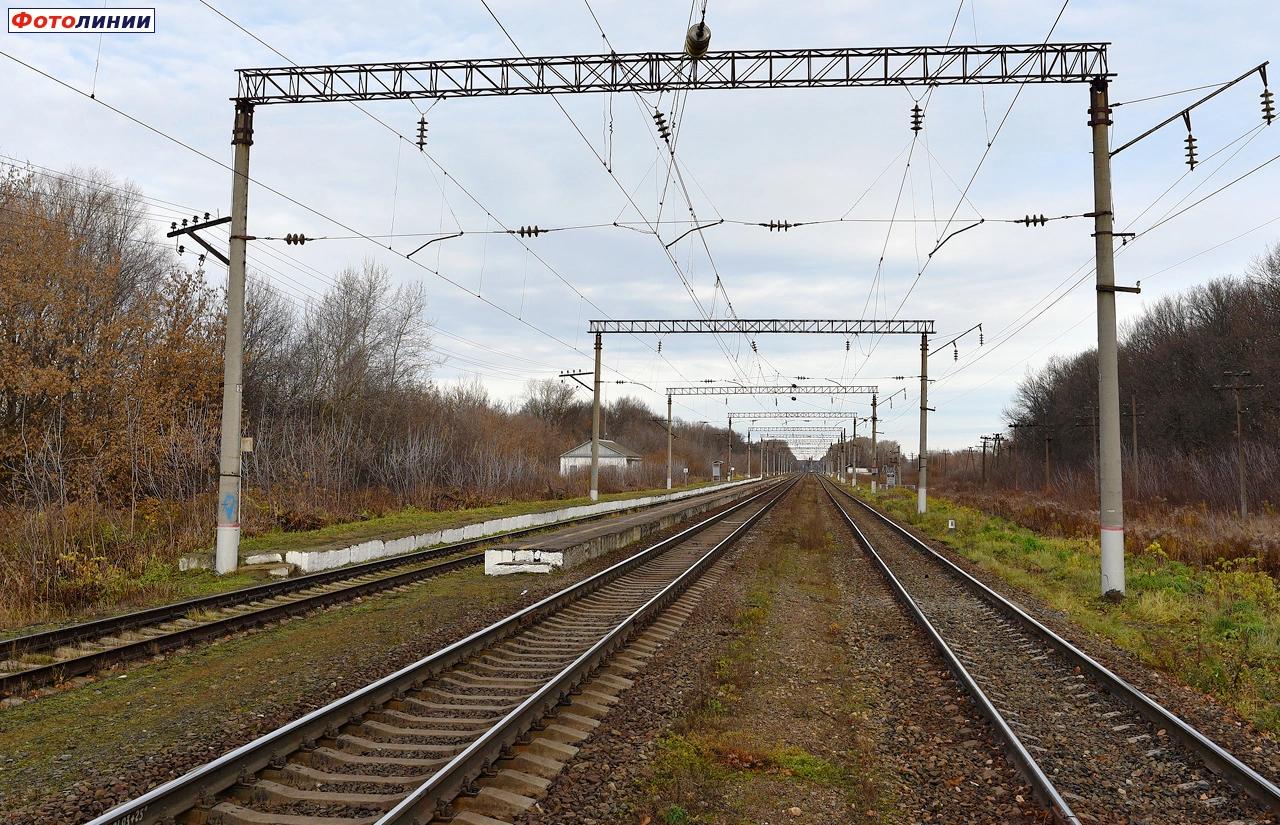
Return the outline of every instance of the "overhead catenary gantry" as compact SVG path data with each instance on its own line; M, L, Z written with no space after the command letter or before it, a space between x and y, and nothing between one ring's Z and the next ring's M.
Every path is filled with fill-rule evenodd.
M878 466L877 457L877 394L873 392L872 396L870 417L864 417L853 411L803 411L785 410L737 411L728 413L729 419L745 420L753 423L757 421L778 420L820 421L827 420L841 422L852 421L855 440L857 423L869 421L872 425L871 440L872 466ZM748 428L748 468L750 464L750 442L752 432L765 433L780 429L785 429L787 425L763 425Z
M668 408L668 421L670 427L671 400L673 396L784 395L837 395L868 394L872 396L873 450L874 456L875 436L874 428L876 400L879 390L877 385L843 384L834 381L829 384L807 384L743 385L739 384L717 385L709 384L667 388ZM736 415L730 414L728 418L727 458L732 454L733 422ZM932 329L933 321L917 321L918 328ZM763 418L763 414L749 413L744 418ZM668 449L668 477L671 472L671 453ZM864 322L837 321L832 323L844 325ZM750 462L750 447L748 441L748 467ZM855 423L855 436L857 416L850 414ZM927 335L922 333L922 341L927 341ZM597 343L602 334L597 332ZM744 324L758 323L747 320Z
M237 100L247 105L318 102L448 98L603 92L656 92L676 90L963 85L978 84L1081 83L1108 76L1107 43L1021 45L968 45L716 51L694 60L683 52L614 54L395 62L240 69Z
M1094 230L1096 266L1101 464L1100 505L1102 592L1124 594L1123 517L1115 293L1129 288L1115 285L1111 173L1108 45L1104 43L1005 44L727 51L611 54L434 61L412 61L239 69L233 135L234 152L220 460L215 567L221 573L235 570L238 562L241 468L241 386L249 165L255 106L273 104L584 93L770 88L933 87L964 85L1081 83L1090 85L1089 123L1093 136ZM928 446L922 441L918 449L920 506L924 504ZM597 496L598 415L593 424L593 497ZM921 418L928 408L922 391Z
M843 428L831 428L827 434L815 433L761 432L757 443L762 473L767 476L783 470L783 449L792 456L797 458L799 452L811 452L815 455L828 449L833 442L833 436L840 437ZM747 454L749 475L751 464L752 452L751 433L760 431L753 428L748 430Z
M683 396L769 395L822 395L875 394L879 389L874 385L837 384L819 385L799 384L777 385L696 385L684 387L668 387L666 391L668 395Z
M793 437L802 438L823 433L827 434L840 433L843 440L844 427L832 425L825 427L795 427L789 428L780 426L770 427L748 428L746 444L746 475L750 478L752 466L752 450L751 433L756 432L761 433L760 446L760 469L765 475L770 472L770 464L765 439L781 441L789 445Z
M845 420L858 417L858 413L851 411L800 411L762 410L760 411L737 411L728 413L729 417L741 420L758 420L777 419L790 420L794 419L805 420Z
M710 319L676 320L617 320L591 321L589 329L590 333L669 334L829 334L849 336L864 334L934 334L934 322L929 320L867 319L846 320L830 319L746 319L734 318Z
M761 426L748 428L752 432L775 434L778 433L807 433L805 434L840 432L846 429L841 426L832 425L828 426L795 427L781 426Z
M588 331L594 335L594 377L589 497L594 501L599 497L600 396L603 337L605 333L648 334L836 334L850 336L864 333L891 334L921 334L923 347L934 330L933 320L835 319L745 319L735 318L717 319L617 320L590 320ZM672 435L672 395L732 395L772 393L775 387L751 387L734 384L726 393L725 388L708 385L692 388L669 388L667 394L667 489L672 489L673 452ZM798 394L846 394L850 391L874 394L878 391L873 387L848 385L822 386L823 392L804 388L810 385L791 384ZM732 452L732 419L729 420L728 453ZM851 388L842 393L834 390L846 386Z
M820 446L827 449L834 445L839 445L843 457L846 441L846 428L837 424L823 426L802 426L770 425L751 427L747 428L747 471L750 475L752 433L759 435L763 461L766 440L785 442L790 449L798 446L812 448Z
M595 377L593 405L592 455L589 494L593 501L598 499L600 424L599 420L602 336L606 334L738 334L747 335L770 334L831 334L849 337L862 334L920 334L924 343L934 331L934 322L930 320L880 319L751 319L734 317L728 318L670 319L603 319L590 321L588 331L594 335ZM667 394L668 429L667 490L672 488L673 449L671 434L672 395L727 395L780 394L767 387L737 385L727 388L706 385L692 388L670 388ZM794 394L841 394L832 390L845 385L814 387L793 384ZM851 391L872 394L874 407L876 388L859 387ZM732 415L729 421L729 454L732 446Z
M878 393L873 392L871 398L871 415L867 418L861 417L855 412L833 411L800 411L788 410L740 411L729 413L729 418L733 419L753 421L774 419L789 420L832 420L843 421L850 420L854 422L854 435L856 439L856 426L858 421L868 421L871 425L871 468L874 475L873 486L878 480L879 467L878 456Z

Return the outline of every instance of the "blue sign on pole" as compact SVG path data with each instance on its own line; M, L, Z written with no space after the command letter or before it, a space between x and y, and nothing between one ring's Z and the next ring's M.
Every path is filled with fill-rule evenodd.
M237 505L237 497L234 493L228 492L221 501L221 505L228 521L235 521Z

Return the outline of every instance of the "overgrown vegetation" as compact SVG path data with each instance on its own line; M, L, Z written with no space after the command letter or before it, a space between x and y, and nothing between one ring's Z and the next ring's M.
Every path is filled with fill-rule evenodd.
M1046 535L970 507L932 496L928 514L916 515L914 492L900 488L883 490L873 496L865 487L858 491L898 519L945 543L958 553L1065 614L1078 625L1108 639L1144 661L1225 702L1261 729L1280 734L1280 591L1274 578L1249 559L1224 560L1208 566L1194 566L1170 557L1157 540L1127 558L1127 599L1116 604L1099 597L1099 552L1097 539ZM947 522L954 518L957 529L949 532Z
M179 554L212 546L225 298L208 285L214 277L184 264L147 221L146 205L136 189L83 169L72 178L32 171L0 175L0 622L53 617L130 592ZM250 272L246 308L244 427L255 448L244 456L243 528L248 536L307 530L398 514L413 522L425 513L538 500L564 500L585 490L585 480L559 476L558 454L590 437L590 404L569 383L535 382L518 402L495 401L478 384L441 386L430 377L443 356L433 345L426 293L421 285L393 283L386 269L369 261L325 274L334 286L304 307L287 298L257 273ZM602 490L656 489L665 477L666 433L649 408L629 397L605 406L604 431L647 459L639 471L603 474ZM705 477L729 436L726 430L678 423L675 456L691 482Z
M1226 560L1255 564L1258 569L1280 576L1280 516L1270 506L1242 521L1236 515L1212 509L1206 505L1174 505L1162 500L1128 502L1126 506L1125 541L1127 553L1139 553L1156 544L1168 558L1198 567L1212 567ZM1097 535L1097 509L1030 492L986 489L979 486L942 484L935 487L955 501L1007 519L1020 525L1048 535L1076 538L1088 538Z
M1248 383L1274 387L1280 372L1280 249L1278 244L1254 262L1244 277L1216 279L1155 302L1124 329L1119 361L1124 413L1137 410L1138 455L1125 443L1129 497L1232 508L1237 498L1234 396L1213 387L1228 384L1223 371L1251 371ZM1039 430L1014 430L1014 444L1033 457L1042 452L1042 437L1051 435L1057 486L1085 498L1093 498L1093 448L1089 437L1096 400L1097 374L1096 350L1056 359L1022 381L1007 418L1044 424ZM1243 420L1249 484L1262 500L1280 485L1280 446L1269 436L1280 423L1280 410L1260 395L1247 393L1244 399L1250 410ZM1125 441L1131 442L1133 419L1125 418Z
M1262 569L1280 577L1280 528L1275 491L1280 487L1280 443L1273 437L1280 425L1280 407L1271 400L1280 381L1280 247L1278 243L1252 262L1241 276L1216 279L1154 302L1123 328L1119 353L1120 404L1127 550L1135 554L1157 542L1171 558L1209 568L1222 559L1257 559ZM1097 522L1097 352L1091 350L1053 359L1024 377L1003 416L1008 424L999 442L957 450L933 450L928 457L930 488L1051 535L1093 536ZM1238 450L1234 394L1217 388L1238 381L1263 387L1243 392L1243 443L1250 518L1238 519ZM914 462L900 462L901 483L916 483ZM865 439L859 439L860 465L871 464ZM1244 370L1252 374L1245 378L1223 376Z
M1280 409L1268 397L1280 381L1280 249L1279 243L1255 260L1241 277L1221 277L1154 302L1122 330L1119 359L1125 488L1126 499L1159 507L1187 505L1230 512L1238 503L1238 456L1234 394L1214 388L1234 381L1223 372L1249 371L1244 383L1264 386L1241 395L1248 412L1242 417L1247 482L1254 510L1260 510L1280 484L1280 446L1273 437L1280 423ZM987 456L987 484L1001 488L1048 489L1053 497L1079 507L1096 506L1096 462L1097 352L1091 350L1068 357L1056 357L1024 378L1005 414L1006 421L1032 425L1008 430L999 461ZM982 476L980 454L966 452L931 457L932 480L978 481ZM1049 442L1049 474L1045 477L1045 439Z

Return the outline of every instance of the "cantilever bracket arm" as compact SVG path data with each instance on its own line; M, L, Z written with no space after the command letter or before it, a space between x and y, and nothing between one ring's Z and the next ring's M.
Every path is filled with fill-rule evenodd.
M188 226L178 227L167 233L166 237L173 238L188 235L211 254L225 265L229 266L229 257L214 247L197 234L196 231L231 222L230 216L192 224Z
M1110 155L1113 157L1125 149L1139 142L1180 118L1188 117L1190 112L1214 97L1248 78L1256 73L1261 73L1265 82L1265 73L1268 62L1262 62L1235 79L1221 86L1212 92L1180 110L1163 121L1154 126L1117 148L1111 151Z

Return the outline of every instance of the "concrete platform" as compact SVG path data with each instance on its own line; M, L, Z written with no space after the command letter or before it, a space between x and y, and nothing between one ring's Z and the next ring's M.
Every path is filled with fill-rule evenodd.
M485 553L485 575L503 575L517 573L547 573L557 569L567 569L631 543L678 523L747 495L764 482L748 480L706 489L702 495L650 508L642 511L564 529L487 549Z
M284 553L268 553L241 555L240 565L290 565L297 573L309 573L446 544L485 537L523 528L536 527L579 517L601 515L640 508L666 501L674 501L703 495L748 482L743 481L714 487L702 487L627 499L619 499L490 520L416 535L390 536L369 539L349 546L295 549ZM213 569L214 551L210 548L204 551L179 558L179 570Z

